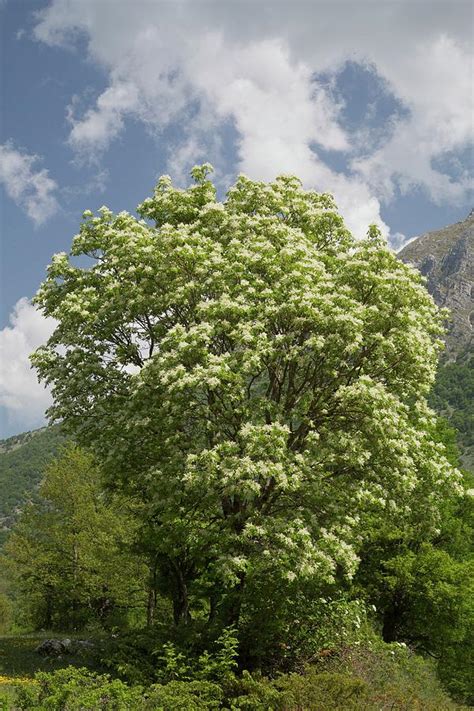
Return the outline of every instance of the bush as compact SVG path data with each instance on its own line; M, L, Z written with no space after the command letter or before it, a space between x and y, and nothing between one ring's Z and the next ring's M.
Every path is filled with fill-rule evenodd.
M368 686L363 680L339 673L332 673L328 672L318 673L316 669L312 669L304 675L294 673L281 678L277 683L277 687L282 693L280 709L287 711L328 711L362 711L369 708L369 693Z
M379 640L363 645L354 645L340 649L336 654L319 659L309 673L318 686L317 675L326 672L362 682L365 687L366 698L361 692L360 708L366 711L379 711L384 708L394 711L412 711L412 709L423 709L423 711L448 711L457 708L443 690L436 676L435 667L433 663L414 653L404 645L398 643L386 644ZM336 686L331 692L333 696L338 691ZM344 683L340 691L345 690ZM329 704L329 697L325 702Z
M0 634L5 634L10 630L13 618L13 614L12 605L7 595L0 591Z
M221 708L222 692L221 688L216 684L204 681L192 681L188 682L174 681L164 685L156 685L152 686L142 703L142 708L151 711L175 711L178 709L181 711L208 711Z
M102 664L115 675L132 684L141 684L148 685L156 680L156 659L153 655L156 645L157 632L154 628L144 630L135 630L121 634L116 638L108 640L103 649L101 659Z
M101 661L113 673L129 683L147 685L157 682L163 685L172 681L181 681L200 680L220 683L237 669L238 641L233 628L228 628L216 639L210 640L206 649L200 648L187 637L170 640L170 630L165 627L161 629L155 627L147 630L135 631L123 635L109 642L104 650Z
M301 671L323 649L333 649L374 638L374 633L367 620L367 613L364 603L359 600L349 600L341 595L335 596L335 591L308 584L304 587L300 585L286 588L280 583L269 585L265 596L255 590L252 598L244 608L239 633L242 666L251 669L260 669L271 677L280 672ZM268 615L269 608L273 614Z
M22 710L33 709L37 711L83 711L87 709L105 711L129 711L140 709L142 700L142 687L129 687L118 679L113 680L107 675L95 674L84 668L68 667L52 673L38 673L35 677L36 684L29 686L22 685L17 687L17 707Z
M217 711L352 711L422 711L454 711L457 707L444 693L434 672L434 666L402 645L375 643L342 647L327 654L322 653L301 673L282 674L275 680L246 672L238 676L229 667L229 652L222 651L225 662L208 655L197 661L193 672L175 652L166 652L168 674L190 676L148 686L130 686L109 676L71 667L51 673L38 673L33 684L18 686L16 709L23 711ZM222 650L233 648L231 632L220 645ZM190 678L193 673L202 676Z
M274 686L271 681L257 674L252 675L245 670L240 677L234 676L228 679L224 686L225 708L229 708L232 711L267 711L280 708L281 694Z

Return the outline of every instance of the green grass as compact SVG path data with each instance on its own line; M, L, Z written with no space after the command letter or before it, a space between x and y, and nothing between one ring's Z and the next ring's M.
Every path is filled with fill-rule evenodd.
M60 657L43 657L34 650L45 639L53 638L57 639L68 638L73 639L71 635L44 632L33 634L0 636L0 711L13 711L15 707L15 701L16 693L14 683L29 683L37 671L51 672L72 665L78 667L87 667L93 670L99 670L93 653L87 650L74 654L65 654Z
M37 671L51 672L71 665L79 667L97 668L93 652L86 650L76 653L70 653L57 657L45 657L35 652L35 648L45 639L52 638L59 639L68 637L57 633L48 634L44 633L40 635L4 636L0 637L0 678L7 677L23 677L32 678Z

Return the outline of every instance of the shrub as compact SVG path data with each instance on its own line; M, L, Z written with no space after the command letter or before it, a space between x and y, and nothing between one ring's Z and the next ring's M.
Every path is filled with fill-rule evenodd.
M211 651L205 650L199 654L191 654L181 650L171 642L166 643L157 653L158 668L156 674L160 682L165 683L176 679L183 680L203 680L221 683L232 677L237 666L238 642L234 628L228 628L215 640Z
M142 691L141 687L130 687L119 680L113 680L107 675L95 674L84 668L68 667L52 673L39 673L35 675L36 684L31 686L22 685L17 687L17 707L22 710L33 709L37 711L83 711L87 709L105 711L132 711L141 707Z
M370 643L362 645L352 645L341 649L334 655L320 658L310 672L310 676L327 672L358 680L365 685L366 697L361 696L362 710L367 711L377 711L388 709L395 711L412 711L412 709L423 709L423 711L447 711L457 708L445 693L436 677L434 664L413 652L402 643L386 644L379 640L375 640Z
M367 684L361 679L352 677L346 674L325 672L319 674L316 669L312 669L305 675L293 673L281 678L277 683L278 689L283 692L280 709L287 711L332 711L362 711L369 707L369 696Z
M282 674L275 680L246 672L238 676L229 667L229 650L234 648L230 631L221 646L224 662L222 667L209 654L197 661L194 670L185 664L187 660L169 647L166 654L169 674L181 675L196 674L215 676L214 680L203 678L175 679L148 687L130 686L109 676L71 667L51 673L37 673L34 683L17 685L16 709L23 711L177 711L332 711L453 711L458 708L444 693L435 675L433 665L400 644L388 645L380 642L342 647L326 655L322 654L301 673Z
M0 634L6 634L10 629L13 617L13 611L11 602L5 593L0 592Z
M178 681L174 681L164 685L159 684L152 686L148 692L141 708L152 711L175 711L178 709L181 711L208 711L221 708L222 692L221 688L216 684L204 681L192 681L188 682Z
M233 711L267 711L280 708L281 694L269 680L257 674L251 674L245 670L240 677L234 676L228 679L224 686L225 706Z

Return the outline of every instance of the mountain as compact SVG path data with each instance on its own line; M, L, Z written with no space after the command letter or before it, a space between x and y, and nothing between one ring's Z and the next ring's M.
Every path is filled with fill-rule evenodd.
M66 440L59 426L52 426L14 436L0 441L0 546L14 520L19 508L38 486L45 468L54 457Z
M462 462L465 467L474 471L474 243L474 209L464 220L439 230L427 233L409 243L398 255L402 260L415 266L427 279L427 287L439 306L448 308L450 312L447 324L446 350L441 360L435 385L431 397L431 405L444 416L457 431Z
M474 311L474 209L466 219L437 231L429 232L415 239L399 252L398 256L405 262L413 264L427 279L427 287L439 306L447 307L451 313L448 323L448 332L446 340L446 360L455 360L464 353L472 352L473 346Z

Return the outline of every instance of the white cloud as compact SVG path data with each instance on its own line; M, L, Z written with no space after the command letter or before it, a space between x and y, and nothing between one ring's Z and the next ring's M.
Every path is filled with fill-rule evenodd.
M451 38L441 33L438 38L429 43L422 43L415 49L412 60L402 72L399 66L394 70L386 66L386 74L391 74L400 96L411 109L411 116L398 124L391 139L377 151L364 160L354 162L353 167L362 174L375 191L384 199L390 200L397 186L403 194L418 186L425 187L434 203L454 203L463 199L473 186L472 180L465 174L455 180L433 168L432 160L443 153L467 146L473 137L472 53ZM407 62L402 56L402 64Z
M24 296L16 304L10 317L10 325L0 330L0 406L6 410L9 427L28 429L43 425L45 409L52 403L50 393L38 382L35 371L31 367L28 356L49 338L55 326L54 320L43 316Z
M68 115L72 127L69 138L70 145L77 151L83 153L87 151L92 158L96 152L106 149L111 142L122 130L124 117L135 110L137 106L138 95L134 86L129 83L120 82L108 88L98 99L96 108L89 109L81 120L76 120L74 116L74 108L72 104L68 109Z
M34 155L30 155L15 148L10 142L0 145L0 183L3 184L8 195L28 216L36 225L40 225L57 212L59 206L55 194L58 187L56 182L50 178L47 169L35 170L34 165L39 159Z
M418 238L418 234L412 237L408 237L404 234L399 232L394 232L396 233L392 233L390 242L392 247L394 251L398 252L408 245L411 242Z
M51 45L68 45L79 32L86 38L88 56L103 67L109 75L109 86L83 116L74 118L69 141L82 155L107 148L123 128L127 115L141 121L156 134L173 121L184 131L179 147L170 147L170 165L180 173L186 163L220 151L216 137L223 122L232 122L239 136L237 168L256 178L271 178L280 172L296 172L308 186L333 191L352 230L364 233L369 222L376 222L387 231L380 218L381 202L392 200L399 190L405 192L421 186L435 202L463 200L470 186L465 175L455 179L434 168L432 160L444 152L462 150L472 136L472 62L471 35L472 5L462 0L432 3L427 0L388 2L279 2L263 0L257 3L182 0L175 3L122 0L112 12L108 0L54 0L41 14L35 30L36 38ZM364 157L353 158L350 175L330 169L314 145L351 156L350 140L341 123L341 108L314 76L322 71L334 76L348 59L373 65L394 95L409 110L388 133L384 146L367 145Z

